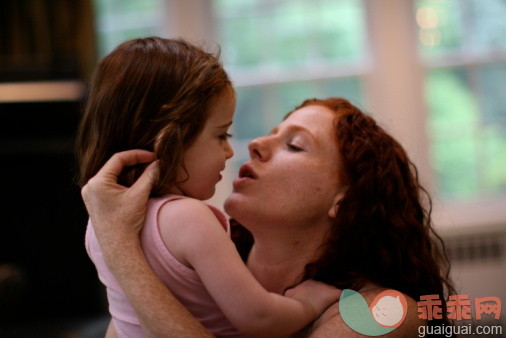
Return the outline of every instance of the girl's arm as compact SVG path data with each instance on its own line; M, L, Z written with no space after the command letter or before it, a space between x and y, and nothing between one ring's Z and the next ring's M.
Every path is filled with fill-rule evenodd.
M108 267L115 276L135 310L140 321L142 329L148 337L211 337L210 333L179 303L154 274L146 261L141 249L138 235L143 223L149 194L156 171L156 165L149 166L143 174L133 186L128 188L117 184L117 178L124 167L142 163L148 163L155 160L154 154L143 150L131 150L115 154L91 180L82 188L81 193L93 225Z
M162 207L158 216L162 237L169 251L182 263L193 268L197 273L213 298L234 326L245 335L279 336L293 333L308 325L329 306L337 301L341 291L326 284L313 281L305 288L305 292L299 294L299 299L290 298L266 291L251 273L241 259L233 243L216 217L207 205L200 201L192 199L181 199L166 204Z

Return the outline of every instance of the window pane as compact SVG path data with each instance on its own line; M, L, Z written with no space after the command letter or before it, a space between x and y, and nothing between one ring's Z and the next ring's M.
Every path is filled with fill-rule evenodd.
M152 35L160 35L160 31L164 19L160 10L163 6L162 0L144 0L140 1L136 0L93 0L95 11L96 26L99 58L104 56L123 41L134 38Z
M472 50L473 51L506 50L506 19L506 3L502 0L418 0L417 5L417 22L420 28L420 38L423 52L429 54L437 54L452 51Z
M274 126L281 122L285 115L294 109L306 99L310 98L343 97L348 99L358 106L363 106L362 90L360 78L348 78L280 84L274 84L262 86L250 87L241 87L237 88L237 107L235 115L234 129L234 134L235 138L251 140L250 139L264 135L270 131Z
M483 185L485 190L492 191L506 191L506 86L506 62L501 64L487 65L482 65L476 69L476 79L477 91L481 108L478 127L483 132L482 137L480 164L483 171Z
M477 91L482 108L481 117L481 122L490 125L496 122L505 127L506 111L506 62L504 63L484 65L477 67L476 75Z
M315 82L303 82L301 83L292 83L286 84L279 86L278 104L281 110L276 113L278 117L277 120L281 121L284 116L289 112L294 110L298 105L306 99L321 96Z
M358 104L363 104L360 74L355 74L349 69L359 69L365 58L366 35L363 2L359 0L214 0L214 4L221 48L225 67L231 75L237 90L237 107L234 123L234 135L233 142L235 151L232 166L248 159L247 142L253 138L264 135L280 122L287 113L295 109L303 100L314 97L322 98L332 96L339 96L347 98Z
M419 28L421 52L427 57L427 66L433 69L428 72L426 87L427 97L430 108L430 118L429 122L432 141L432 158L440 194L453 199L467 199L506 193L506 96L506 39L506 3L502 0L418 0L416 17Z
M236 137L250 139L263 135L265 133L262 112L262 108L259 104L262 100L262 88L256 87L251 88L241 88L237 89L237 106L234 120L236 121L234 124L234 136ZM240 120L240 124L236 122Z
M342 97L347 99L353 104L362 109L365 109L365 100L362 94L362 89L361 80L356 77L350 78L344 78L328 81L325 83L323 97Z
M252 139L268 134L273 127L281 122L287 113L294 110L303 100L315 97L320 98L333 97L344 97L360 107L364 107L361 82L358 77L348 78L281 84L275 84L252 87L243 87L237 88L237 107L234 120L233 132L234 136L232 140L235 151L233 161L241 163L248 159L247 143Z
M506 64L473 67L431 70L427 80L427 91L430 108L430 129L432 136L432 156L440 193L444 196L454 198L468 198L477 196L494 194L506 191L506 108L504 95L506 84L501 75L506 76Z
M321 61L352 60L362 56L365 44L363 12L361 1L353 0L321 0L309 2L305 0L256 1L246 0L216 0L214 4L226 64L233 68L276 66L277 67L292 67L296 65L307 65L317 60Z
M439 52L447 50L463 48L462 18L461 8L457 2L453 1L440 1L426 0L424 1L418 1L418 9L416 15L417 22L420 28L419 37L423 47L423 52Z

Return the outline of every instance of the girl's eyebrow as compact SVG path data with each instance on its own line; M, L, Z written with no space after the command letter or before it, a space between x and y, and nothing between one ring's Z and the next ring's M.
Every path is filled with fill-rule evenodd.
M224 128L228 128L231 124L232 126L233 121L231 121L225 124L220 126L216 126L216 129Z

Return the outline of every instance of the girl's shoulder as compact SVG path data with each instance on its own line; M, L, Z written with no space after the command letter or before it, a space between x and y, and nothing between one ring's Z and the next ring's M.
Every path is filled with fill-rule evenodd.
M313 324L310 329L310 333L307 334L308 337L316 338L321 337L326 337L330 335L338 337L368 337L354 330L344 321L339 308L339 301L326 310ZM406 300L407 309L405 317L400 326L381 337L406 337L418 335L419 326L427 325L426 322L418 318L417 302L411 297L404 295ZM373 302L377 301L378 296L386 291L392 291L388 289L379 287L365 290L359 292L369 307Z
M221 210L214 206L206 203L200 200L184 196L174 195L168 195L161 198L154 199L151 203L152 205L159 215L159 220L167 220L171 223L182 224L206 221L218 221L228 233L229 227L229 223L227 217Z
M202 201L188 197L171 195L171 196L164 198L160 201L159 210L158 212L160 221L167 220L171 223L186 224L192 222L197 222L204 221L215 218L214 214L207 204Z
M195 246L202 241L209 240L215 240L224 236L227 231L223 223L209 206L202 201L186 197L167 199L160 205L156 215L157 219L156 223L161 238L165 246L174 257L181 263L189 267L188 254L195 250Z

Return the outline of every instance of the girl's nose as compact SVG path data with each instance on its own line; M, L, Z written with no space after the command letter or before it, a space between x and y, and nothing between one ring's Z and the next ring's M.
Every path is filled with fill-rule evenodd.
M227 140L225 147L225 155L227 160L233 157L234 153L233 149L228 141Z
M270 148L268 142L268 137L260 137L254 139L250 141L248 146L251 159L257 159L262 161L266 161L270 156Z

